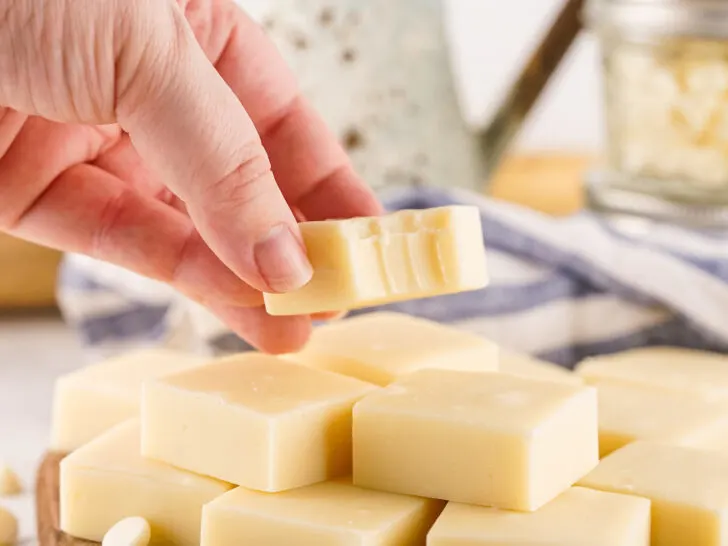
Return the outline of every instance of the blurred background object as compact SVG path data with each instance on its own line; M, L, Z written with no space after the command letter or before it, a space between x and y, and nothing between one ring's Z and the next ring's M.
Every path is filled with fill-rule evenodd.
M440 0L369 0L365 2L358 0L273 0L262 24L298 78L302 92L322 115L349 154L357 171L374 188L398 186L459 187L474 189L482 186L485 175L484 159L477 134L469 128L461 116L454 82L451 76L448 50L443 22L443 5Z
M61 254L55 251L26 242L0 233L0 309L10 310L29 309L45 309L55 306L55 290L57 277L56 272L61 259Z
M631 213L672 222L705 227L728 227L728 4L723 0L589 0L584 18L600 39L604 74L607 126L606 162L603 169L591 176L589 192L590 202L599 210Z

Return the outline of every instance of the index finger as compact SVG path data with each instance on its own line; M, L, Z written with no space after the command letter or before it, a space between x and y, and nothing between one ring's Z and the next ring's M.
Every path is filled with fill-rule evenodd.
M371 189L356 175L345 151L321 117L301 94L294 76L272 42L261 28L237 7L228 39L216 62L217 69L245 106L261 137L270 159L273 171L287 201L301 210L308 220L376 215L381 213L382 208ZM229 0L213 0L214 4L222 10Z
M178 5L172 0L157 2L137 2L126 4L133 11L123 48L116 61L116 112L119 123L128 132L136 150L169 187L186 203L188 212L202 237L223 263L254 288L266 292L279 292L297 289L308 281L312 274L294 215L282 195L271 170L270 163L257 131L246 110L206 57Z

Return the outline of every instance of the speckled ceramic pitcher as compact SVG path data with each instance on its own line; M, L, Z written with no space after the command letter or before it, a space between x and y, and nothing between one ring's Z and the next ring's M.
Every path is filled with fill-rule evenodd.
M485 177L484 161L477 136L466 126L461 115L451 74L443 24L441 0L269 0L261 21L298 77L303 91L337 134L350 154L358 172L375 188L418 185L481 188ZM255 0L238 0L243 7Z

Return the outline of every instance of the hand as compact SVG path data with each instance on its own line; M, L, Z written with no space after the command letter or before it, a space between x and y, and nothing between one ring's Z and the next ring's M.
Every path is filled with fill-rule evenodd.
M0 231L66 251L84 253L165 282L209 308L255 346L274 353L295 350L305 342L311 329L311 317L271 317L263 311L261 291L285 292L303 286L311 276L296 221L379 214L380 207L372 193L357 178L342 148L298 91L293 77L261 29L229 0L0 0Z

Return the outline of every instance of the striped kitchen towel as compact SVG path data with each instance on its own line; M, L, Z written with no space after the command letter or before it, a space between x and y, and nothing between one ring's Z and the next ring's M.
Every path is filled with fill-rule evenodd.
M723 236L637 222L618 230L589 211L565 218L554 218L514 205L460 191L414 188L386 192L382 197L389 210L418 209L455 204L475 204L481 209L484 241L489 252L490 285L484 290L386 305L376 309L396 310L450 324L481 334L510 348L570 367L586 356L609 353L639 346L664 344L728 352L728 241ZM159 344L207 354L217 354L249 349L247 345L201 308L162 285L107 264L74 254L64 259L60 277L59 298L64 316L80 335L93 359L139 346Z

